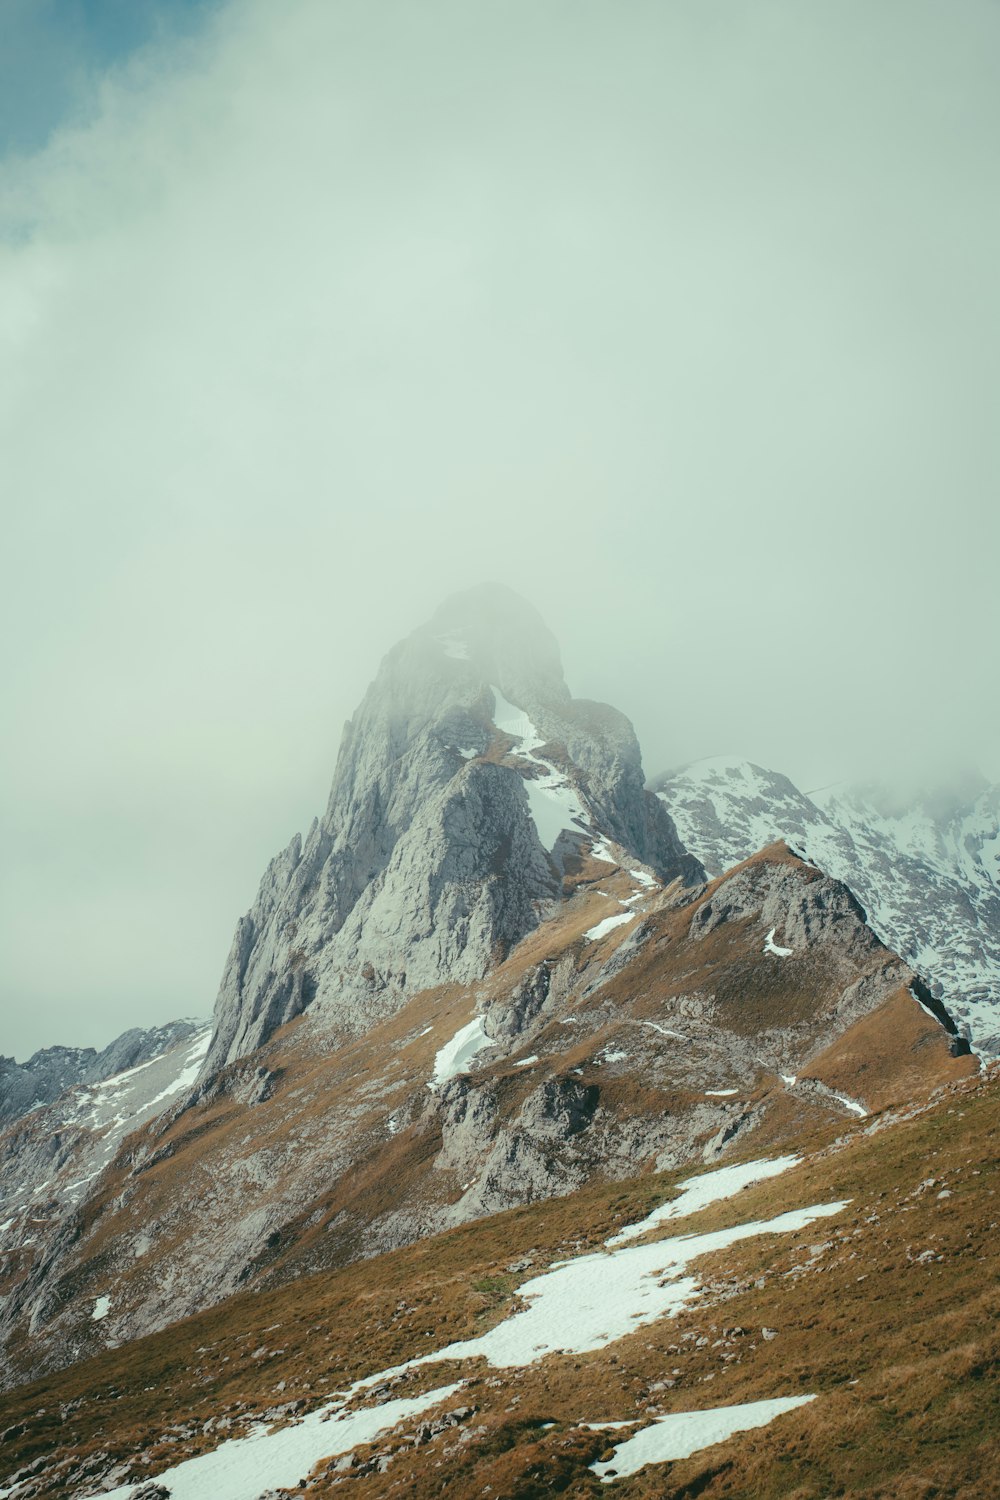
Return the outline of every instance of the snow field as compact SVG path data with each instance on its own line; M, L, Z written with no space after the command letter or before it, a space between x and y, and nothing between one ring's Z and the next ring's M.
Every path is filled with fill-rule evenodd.
M429 1086L433 1091L443 1082L466 1070L471 1061L478 1052L492 1044L492 1039L486 1035L480 1016L475 1018L459 1030L436 1054L433 1073Z
M411 1370L434 1363L482 1358L495 1368L524 1367L554 1353L575 1354L600 1349L686 1304L699 1290L698 1278L685 1274L691 1261L754 1235L793 1232L842 1211L846 1202L817 1205L710 1233L686 1235L619 1249L621 1242L668 1217L732 1195L749 1182L777 1174L798 1161L793 1157L724 1168L688 1180L679 1199L611 1239L600 1251L555 1264L517 1289L527 1305L481 1336L457 1342L359 1380L331 1402L297 1422L272 1432L261 1423L244 1437L227 1441L212 1452L183 1462L155 1477L168 1486L173 1500L247 1500L269 1488L296 1488L320 1460L344 1453L455 1394L463 1382L446 1385L416 1397L392 1400L356 1411L343 1410L353 1396ZM687 1452L769 1419L788 1406L771 1402L707 1413L683 1414L677 1419L664 1418L618 1447L613 1463L618 1474L671 1455L681 1440L695 1443ZM130 1500L134 1483L107 1492L109 1500ZM460 1053L459 1038L471 1039L473 1022L448 1044L454 1058ZM601 1477L611 1477L609 1464Z
M762 951L780 957L791 956L794 951L790 948L781 947L775 943L774 938L776 929L773 926L768 933Z
M596 1350L685 1305L698 1290L697 1278L683 1274L691 1260L755 1235L793 1232L844 1210L846 1200L789 1212L767 1221L756 1221L709 1233L677 1237L622 1249L603 1250L560 1263L519 1286L518 1295L529 1305L478 1338L460 1341L399 1367L403 1370L442 1360L464 1360L480 1356L499 1369L531 1364L551 1353L576 1354ZM373 1380L384 1380L391 1372L383 1372Z
M273 1432L262 1424L245 1437L229 1440L213 1451L185 1461L155 1476L169 1491L172 1500L252 1500L267 1489L296 1488L320 1460L346 1453L362 1443L370 1442L400 1422L416 1417L461 1389L461 1382L441 1387L414 1398L390 1400L378 1406L344 1413L337 1402L321 1408L296 1423ZM102 1493L102 1500L130 1500L138 1480Z
M747 1186L781 1174L798 1164L801 1159L793 1154L782 1157L726 1166L707 1173L699 1174L682 1182L678 1196L654 1210L642 1221L625 1226L604 1243L609 1249L638 1238L664 1221L693 1213L713 1203L733 1196Z
M617 913L605 918L589 929L583 934L585 938L591 941L598 940L617 927L634 920L636 913L629 911Z
M737 1433L765 1426L784 1413L816 1399L814 1394L766 1400L701 1411L667 1414L617 1446L610 1461L590 1465L591 1470L606 1483L635 1473L647 1464L679 1460L722 1441Z

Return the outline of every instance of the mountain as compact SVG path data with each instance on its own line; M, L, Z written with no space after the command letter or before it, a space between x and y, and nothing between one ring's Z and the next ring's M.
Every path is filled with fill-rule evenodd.
M777 1402L790 1424L800 1396L818 1399L849 1379L822 1349L846 1334L840 1317L880 1256L874 1226L887 1219L891 1299L875 1321L896 1359L909 1265L938 1266L913 1238L931 1205L911 1182L914 1159L946 1152L951 1173L985 1174L995 1090L943 1002L871 922L856 890L812 854L765 836L735 863L722 843L757 838L750 798L733 798L734 828L695 825L691 787L646 788L633 727L614 708L571 698L554 639L533 609L506 589L461 593L388 655L343 737L325 815L272 862L231 946L211 1026L156 1060L96 1085L75 1086L0 1134L0 1187L18 1211L4 1228L0 1315L6 1418L1 1484L14 1500L108 1492L127 1500L270 1499L283 1486L321 1495L349 1480L371 1493L511 1494L586 1493L628 1471L637 1451L599 1434L601 1422L657 1423L717 1376L740 1407ZM794 1345L795 1370L769 1353L776 1318L808 1316L814 1264L831 1275L821 1331ZM698 1213L690 1240L661 1234L667 1219ZM851 1353L896 1392L897 1370ZM961 1329L974 1331L982 1300L970 1296ZM964 1258L948 1284L969 1295ZM703 1474L676 1494L712 1493ZM749 1414L706 1417L713 1432ZM979 1216L990 1190L970 1183Z
M51 1103L68 1089L81 1085L94 1085L151 1061L204 1030L203 1023L182 1019L157 1028L128 1030L100 1052L93 1048L50 1047L37 1052L21 1065L14 1058L0 1056L0 1128L39 1106Z
M102 1051L55 1048L36 1054L21 1070L13 1065L3 1081L13 1080L10 1091L2 1096L11 1114L25 1096L25 1079L56 1097L19 1112L0 1133L0 1295L4 1300L61 1243L97 1180L132 1131L153 1120L190 1093L212 1034L207 1024L186 1020L143 1031L130 1031ZM56 1093L64 1067L75 1081Z
M861 1118L810 1122L793 1146L710 1169L648 1173L503 1213L349 1267L239 1294L209 1311L0 1397L4 1485L11 1500L76 1500L104 1493L114 1500L276 1500L285 1495L433 1498L438 1496L594 1499L605 1491L632 1500L759 1500L941 1496L978 1500L994 1494L1000 1439L996 1137L1000 1126L1000 1076L997 1069L941 1088L936 1098Z
M785 839L807 859L849 886L864 907L874 930L922 976L935 996L943 1000L979 1053L991 1057L1000 1054L1000 786L973 781L958 792L940 791L900 800L879 787L836 787L805 795L785 776L739 760L720 758L695 763L658 779L655 784L685 843L714 875L723 872L774 839Z
M581 848L606 836L618 841L662 880L702 878L703 870L683 849L663 803L645 789L638 742L627 718L608 705L572 698L564 680L556 641L532 606L498 584L456 595L424 626L391 650L343 737L326 811L302 842L298 836L268 866L253 908L238 924L216 1005L215 1033L203 1076L258 1047L286 1022L310 1006L343 1031L358 1031L434 984L477 981L550 912L571 880Z

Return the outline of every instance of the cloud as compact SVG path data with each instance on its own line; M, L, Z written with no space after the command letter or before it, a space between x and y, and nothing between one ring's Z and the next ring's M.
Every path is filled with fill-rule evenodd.
M999 105L989 65L1000 24L992 6L963 5L961 26L930 4L809 7L771 3L725 17L701 5L494 5L235 1L209 14L200 33L158 40L104 78L90 121L0 171L0 424L10 552L3 594L13 734L6 745L9 998L31 1003L30 1041L104 1039L131 1022L208 1010L236 915L248 904L265 859L323 805L339 733L386 648L457 586L500 576L533 599L561 638L573 691L611 699L636 719L650 771L706 753L744 753L810 784L923 757L975 759L1000 777L995 693L996 427L1000 215L992 186Z

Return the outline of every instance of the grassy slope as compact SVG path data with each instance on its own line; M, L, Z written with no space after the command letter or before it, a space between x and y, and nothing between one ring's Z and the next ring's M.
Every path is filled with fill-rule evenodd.
M834 1145L834 1126L802 1143L812 1154L797 1170L670 1226L703 1230L838 1198L853 1200L842 1214L795 1235L748 1240L701 1263L707 1291L698 1304L590 1355L550 1358L522 1372L436 1366L413 1375L414 1391L465 1374L472 1381L453 1403L476 1407L474 1416L417 1447L405 1431L380 1441L376 1454L392 1458L384 1473L364 1472L365 1450L354 1469L317 1478L308 1492L422 1497L585 1495L606 1493L586 1465L609 1452L608 1437L573 1424L815 1391L821 1398L761 1432L745 1434L677 1464L652 1467L609 1490L628 1497L968 1497L1000 1495L1000 1390L997 1368L1000 1077L954 1084L933 1109L868 1135L862 1122ZM509 1310L516 1284L557 1256L596 1244L617 1224L640 1216L666 1193L673 1178L648 1176L512 1211L378 1258L261 1293L247 1293L165 1331L15 1392L0 1401L3 1471L41 1459L40 1497L86 1494L83 1470L105 1474L114 1458L131 1459L136 1479L215 1443L202 1424L225 1413L237 1420L294 1399L311 1406L348 1381L489 1326ZM531 1268L507 1269L530 1254Z

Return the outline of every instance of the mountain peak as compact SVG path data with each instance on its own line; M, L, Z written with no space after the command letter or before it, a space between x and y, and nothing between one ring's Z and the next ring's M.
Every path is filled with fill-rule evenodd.
M503 585L488 584L451 596L428 621L390 650L343 735L326 812L302 843L297 837L266 871L257 900L238 926L216 1006L216 1032L204 1075L261 1044L276 1028L309 1007L343 1029L364 1030L423 988L477 980L569 894L569 872L590 849L609 840L661 880L699 881L705 872L684 851L665 806L645 789L638 742L628 718L608 705L573 699L565 683L556 640L534 607Z
M487 583L455 594L443 603L428 622L414 633L416 638L440 649L447 659L465 663L484 681L500 687L506 697L519 701L525 698L554 704L569 702L570 694L564 680L558 642L535 607L511 589L499 583Z

